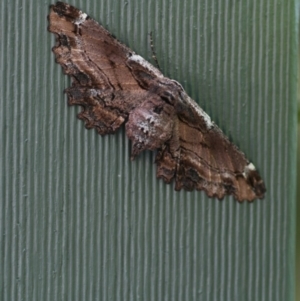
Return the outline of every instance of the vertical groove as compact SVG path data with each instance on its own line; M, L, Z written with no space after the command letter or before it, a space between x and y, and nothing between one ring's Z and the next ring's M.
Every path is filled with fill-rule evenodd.
M189 94L202 106L257 167L265 180L268 191L265 199L251 204L238 204L228 197L221 202L207 198L202 192L174 192L173 186L156 179L155 154L146 151L133 162L129 160L131 148L124 128L114 135L101 137L93 131L87 131L76 118L79 108L68 108L63 90L70 85L70 79L63 75L50 50L54 43L54 37L47 32L46 16L49 12L48 4L34 0L1 1L0 53L1 151L0 156L0 267L0 299L4 301L17 300L75 300L203 300L292 301L293 275L293 236L294 217L292 211L295 182L290 180L295 173L294 167L295 96L296 28L295 1L224 1L220 0L186 1L88 1L76 0L75 4L106 27L122 41L147 58L152 57L148 34L152 31L156 52L163 74L180 81Z
M2 149L2 157L0 154L0 170L3 172L0 172L0 236L1 234L0 243L1 246L0 251L0 267L3 272L0 275L0 281L1 285L0 294L0 298L3 299L7 296L6 292L7 282L5 284L5 279L8 279L9 273L6 262L7 260L7 256L8 241L7 239L8 225L6 217L6 209L8 200L7 197L8 189L5 189L7 184L5 174L7 170L6 160L4 159L7 155L8 146L7 143L6 131L7 123L6 114L4 114L4 110L0 110L0 119L3 123L3 128L1 132L1 140L3 144ZM10 30L8 25L4 30L4 26L0 26L0 34L2 38L2 42L0 45L0 64L2 67L2 73L0 73L0 78L1 92L2 90L0 101L1 107L4 107L3 99L7 94L7 85L5 81L5 75L8 74L7 68L9 67L4 63L8 61L7 54L7 43L5 31ZM6 18L8 14L7 8L8 3L3 1L0 5L1 9L0 16L4 23L8 20Z

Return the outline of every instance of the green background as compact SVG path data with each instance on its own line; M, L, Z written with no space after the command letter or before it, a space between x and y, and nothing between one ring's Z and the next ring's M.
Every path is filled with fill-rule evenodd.
M176 300L273 301L294 300L294 277L297 98L297 28L296 1L254 0L209 0L109 1L100 0L72 2L108 29L125 44L153 63L148 33L152 31L158 60L164 74L178 81L257 167L265 181L268 191L264 200L240 204L228 197L221 201L207 198L203 192L175 192L172 185L167 185L155 178L154 153L145 152L133 162L129 161L130 145L123 129L114 135L103 137L85 129L83 123L76 119L78 108L68 108L63 90L70 85L70 79L62 74L61 67L55 63L51 48L54 44L54 36L46 31L50 2L33 0L13 1L3 0L0 5L0 72L1 129L0 178L0 300Z

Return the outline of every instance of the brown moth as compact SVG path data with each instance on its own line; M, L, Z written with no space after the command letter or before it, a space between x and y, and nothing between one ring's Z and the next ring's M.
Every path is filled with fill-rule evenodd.
M175 190L204 190L209 197L216 197L221 199L227 194L232 195L239 201L247 200L252 201L257 198L263 198L266 190L265 185L255 167L235 145L231 143L223 133L210 118L187 94L179 83L174 80L164 77L160 71L140 56L117 40L104 28L86 14L74 7L59 1L51 7L48 30L56 35L56 46L52 48L57 62L62 66L65 73L72 77L72 86L66 89L69 105L78 105L83 108L78 118L84 120L86 128L95 128L100 135L114 133L124 122L126 127L126 134L132 142L132 159L145 149L156 151L157 176L169 184L175 178Z

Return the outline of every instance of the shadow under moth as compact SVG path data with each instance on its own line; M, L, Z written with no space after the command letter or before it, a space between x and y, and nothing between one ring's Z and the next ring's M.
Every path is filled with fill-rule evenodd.
M209 197L216 197L221 200L225 195L232 195L239 201L247 200L252 201L257 198L263 198L266 190L265 185L255 167L245 156L223 133L210 118L187 94L178 82L163 76L160 71L140 56L113 37L106 29L77 8L58 1L51 9L48 19L49 25L48 30L56 35L56 44L53 48L57 63L61 65L65 73L71 76L73 85L65 90L69 105L78 105L82 107L82 111L77 116L85 122L86 129L94 128L101 135L114 133L125 122L126 134L132 142L132 159L145 149L156 151L157 177L162 178L167 184L175 179L175 190L204 190Z

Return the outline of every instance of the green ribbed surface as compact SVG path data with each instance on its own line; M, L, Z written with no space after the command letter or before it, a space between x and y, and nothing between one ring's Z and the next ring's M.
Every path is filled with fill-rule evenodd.
M239 204L228 197L222 202L209 199L201 192L174 192L172 186L155 179L154 153L146 152L133 162L129 161L130 147L123 129L115 135L102 138L93 131L84 130L83 123L76 119L77 108L68 108L63 89L69 86L71 80L62 74L61 67L55 64L51 48L54 44L54 36L47 32L48 2L35 0L11 1L3 0L0 5L0 117L1 125L0 140L2 147L0 154L0 301L95 300L103 301L146 300L285 301L293 301L295 211L297 38L296 23L296 1L248 0L129 1L113 0L77 1L71 2L100 22L117 37L147 59L152 58L148 33L152 30L158 59L164 74L181 82L189 94L210 114L213 119L256 165L265 180L268 191L265 200L249 204Z

